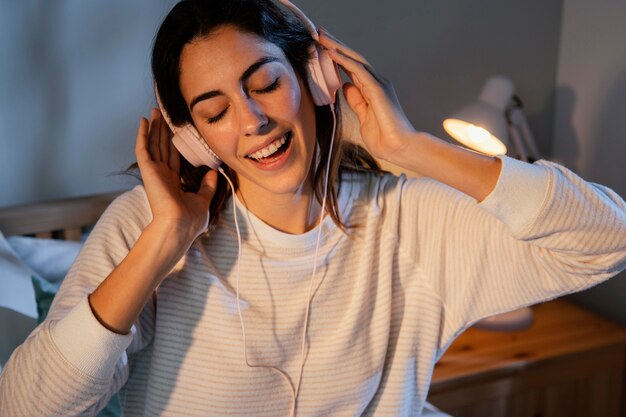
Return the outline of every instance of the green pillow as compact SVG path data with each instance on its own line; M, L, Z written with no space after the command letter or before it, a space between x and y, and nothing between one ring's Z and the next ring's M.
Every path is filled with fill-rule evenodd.
M52 283L44 279L37 276L31 276L32 281L35 293L38 315L38 323L42 323L47 315L53 300L60 286L60 283ZM110 400L106 407L100 411L97 417L118 417L122 415L120 403L117 393Z
M31 278L35 293L38 316L38 323L42 323L45 319L55 296L58 291L60 284L52 283L42 278L33 275Z

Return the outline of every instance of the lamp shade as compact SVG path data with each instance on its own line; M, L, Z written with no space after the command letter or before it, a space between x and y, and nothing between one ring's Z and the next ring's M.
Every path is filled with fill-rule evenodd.
M513 97L514 85L509 78L502 76L493 76L487 80L479 96L478 100L463 108L452 115L443 122L444 129L455 139L466 146L476 151L490 155L506 154L508 143L508 129L505 114L508 105Z

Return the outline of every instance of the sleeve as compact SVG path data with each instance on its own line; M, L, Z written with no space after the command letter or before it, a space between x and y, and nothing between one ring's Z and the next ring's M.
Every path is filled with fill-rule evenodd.
M430 179L407 180L399 183L398 196L400 208L398 230L400 250L415 261L421 277L441 300L445 316L442 326L439 348L443 350L462 331L482 318L586 289L613 276L626 268L626 205L621 197L609 188L585 181L567 168L544 160L530 164L501 155L502 169L494 190L480 203L463 193ZM411 224L415 227L400 227Z
M94 228L64 280L45 321L35 329L21 346L16 349L0 375L0 416L94 416L124 384L128 377L128 355L145 347L152 337L154 322L154 312L151 303L147 304L128 335L116 334L103 327L92 313L87 297L123 259L151 219L151 213L143 187L139 186L119 197L109 206Z

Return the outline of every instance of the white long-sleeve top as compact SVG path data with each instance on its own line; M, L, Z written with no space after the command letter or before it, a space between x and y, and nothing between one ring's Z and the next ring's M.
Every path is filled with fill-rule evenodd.
M626 269L626 203L607 187L584 181L562 166L544 161L529 164L501 156L503 165L496 187L481 203L456 190L428 178L415 179L366 173L345 173L338 202L343 221L355 226L347 236L327 217L320 228L322 233L307 335L307 353L297 405L297 416L420 416L426 398L434 365L455 337L475 321L491 315L588 288ZM94 415L118 389L125 416L289 416L291 393L286 381L274 370L244 365L242 335L236 304L237 238L230 204L213 232L197 241L157 290L156 306L149 301L128 336L107 331L93 316L86 297L121 262L152 217L143 187L139 186L119 197L102 216L65 280L47 318L14 353L0 377L0 416L53 416ZM294 236L269 227L238 202L237 212L243 240L240 292L250 363L275 365L296 380L300 363L300 344L318 229Z

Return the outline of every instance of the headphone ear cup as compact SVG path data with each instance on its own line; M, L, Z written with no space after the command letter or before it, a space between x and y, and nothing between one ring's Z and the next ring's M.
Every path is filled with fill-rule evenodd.
M318 48L314 44L309 52L311 58L308 65L308 76L307 83L311 92L314 103L319 106L331 104L335 102L337 91L342 84L337 65L330 58L324 49ZM280 0L281 3L299 17L301 21L309 31L316 44L319 38L316 27L312 22L301 10L288 0Z
M315 104L319 106L327 105L335 102L337 91L341 85L341 79L338 70L337 65L331 60L326 51L313 47L312 56L308 66L308 84Z
M327 104L335 103L336 98L336 92L342 85L341 78L337 64L330 58L326 50L318 50L319 54L319 66L325 82L326 90L330 100Z
M172 140L174 145L184 158L196 167L207 165L212 169L216 169L221 165L221 161L217 155L213 152L197 130L190 124L186 124L182 127L178 127L173 124L163 106L155 82L155 94L157 103L162 114L166 122L174 134Z
M222 161L219 158L208 146L201 136L193 126L188 124L181 128L176 128L174 136L172 140L174 145L184 158L194 166L197 167L206 165L212 169L216 169L220 166Z

